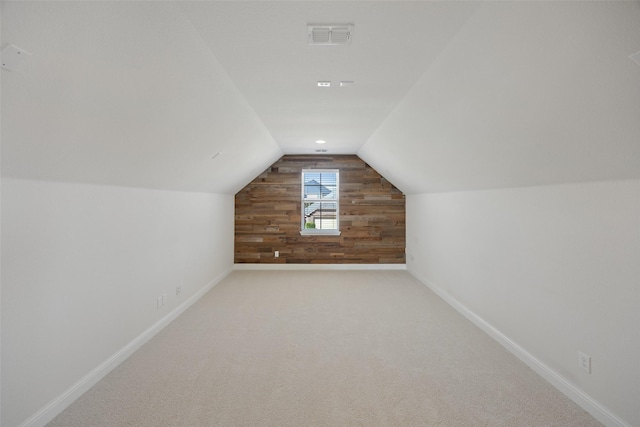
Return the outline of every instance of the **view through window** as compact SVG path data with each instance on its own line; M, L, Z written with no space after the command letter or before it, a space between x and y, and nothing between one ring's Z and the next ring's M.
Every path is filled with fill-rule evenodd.
M336 169L325 170L313 169L304 169L302 173L302 219L301 230L303 234L339 234L339 171Z

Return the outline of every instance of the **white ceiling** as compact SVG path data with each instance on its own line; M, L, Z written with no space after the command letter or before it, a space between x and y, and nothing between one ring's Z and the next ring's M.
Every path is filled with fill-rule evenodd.
M640 67L628 57L640 50L640 2L565 2L345 1L49 2L1 2L1 44L13 44L33 54L18 72L2 71L2 174L11 177L178 190L234 193L283 154L307 154L321 148L332 154L358 154L406 193L465 190L600 180L640 178ZM307 23L354 23L353 41L347 46L307 46ZM317 88L318 80L334 82L332 88ZM339 88L340 80L356 81L353 87ZM317 138L328 141L323 147L314 143Z

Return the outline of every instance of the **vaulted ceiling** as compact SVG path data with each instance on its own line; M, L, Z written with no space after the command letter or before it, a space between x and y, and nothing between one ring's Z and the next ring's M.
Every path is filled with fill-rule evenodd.
M640 66L629 57L640 50L640 1L573 2L411 1L259 1L31 2L1 2L1 47L13 44L31 54L17 71L1 70L2 175L8 177L178 190L235 193L283 154L315 154L319 148L330 154L357 154L407 193L453 191L603 180L640 178ZM307 43L307 24L353 23L352 43L340 46L312 46ZM332 81L332 87L318 88L317 81ZM339 81L354 81L353 87L340 87Z

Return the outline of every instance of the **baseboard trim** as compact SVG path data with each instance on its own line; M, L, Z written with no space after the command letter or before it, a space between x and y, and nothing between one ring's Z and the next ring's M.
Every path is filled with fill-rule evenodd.
M243 263L239 264L234 264L233 269L236 270L406 270L406 264L271 264L249 263Z
M97 383L116 367L180 315L209 291L218 283L231 273L233 269L229 268L214 278L202 288L146 330L127 345L122 348L101 364L86 375L66 391L46 405L20 425L18 427L43 427L52 420L72 403Z
M409 268L409 273L465 317L481 329L532 369L600 422L609 427L630 427L601 404L537 358L457 300L448 293L424 277Z

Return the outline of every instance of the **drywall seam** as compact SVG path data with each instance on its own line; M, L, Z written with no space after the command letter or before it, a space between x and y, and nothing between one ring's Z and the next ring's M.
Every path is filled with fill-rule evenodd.
M538 374L607 427L632 427L621 420L601 404L537 358L500 331L432 282L411 269L407 269L410 274L450 305L456 310L526 364Z
M224 278L231 273L232 269L228 268L212 280L197 292L138 336L128 344L115 353L109 358L86 375L71 387L46 405L22 423L19 427L43 427L70 405L83 394L96 384L110 372L179 316L202 297Z
M241 263L239 264L234 264L233 270L406 270L406 264L269 264L247 263Z

